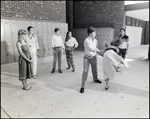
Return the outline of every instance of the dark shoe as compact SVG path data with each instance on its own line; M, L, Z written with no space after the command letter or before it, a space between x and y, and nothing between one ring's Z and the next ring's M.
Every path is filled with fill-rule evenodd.
M51 73L54 73L55 71L55 69L52 69Z
M75 72L75 69L73 69L72 72Z
M80 93L84 93L84 88L81 88L80 91Z
M93 82L102 83L102 81L98 79L97 79Z
M59 73L62 73L62 70L59 70Z
M70 68L69 66L66 70L70 69Z
M108 90L109 88L110 87L105 87L105 90Z

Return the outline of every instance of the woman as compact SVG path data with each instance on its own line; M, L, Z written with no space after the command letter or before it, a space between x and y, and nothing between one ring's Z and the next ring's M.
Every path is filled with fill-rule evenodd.
M128 67L128 65L121 56L118 55L119 51L119 49L117 47L118 43L117 45L117 41L113 41L112 43L111 41L111 46L107 47L105 51L104 50L103 61L103 68L104 78L106 82L106 86L105 89L108 90L109 88L109 84L108 86L109 80L113 80L115 72L116 72L120 71L124 69L124 67Z
M73 51L77 46L78 48L78 44L75 38L73 37L72 36L72 32L70 31L68 31L66 35L65 44L65 49L67 62L68 66L67 70L71 68L70 67L71 65L73 70L71 71L74 72L75 71L75 67L73 59Z
M33 76L31 66L32 61L31 58L30 51L27 40L27 33L26 31L21 29L21 30L18 31L18 40L16 44L19 54L20 54L18 63L19 67L19 80L22 82L23 86L23 90L30 90L31 88L31 86L28 86L27 81L28 78L32 78L30 77Z

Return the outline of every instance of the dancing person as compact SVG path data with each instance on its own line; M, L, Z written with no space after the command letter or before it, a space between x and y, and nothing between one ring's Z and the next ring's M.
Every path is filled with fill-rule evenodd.
M113 80L115 73L116 72L118 72L124 69L124 67L129 67L129 66L125 61L119 54L118 43L116 41L112 41L111 44L111 46L108 46L104 52L103 59L103 75L106 82L106 86L105 89L108 90L109 88L109 84L108 84L110 80Z
M68 66L67 70L70 69L71 65L73 70L72 71L73 73L75 71L75 67L73 57L73 50L78 47L78 43L74 37L72 37L72 32L70 31L68 31L66 35L65 44L65 49L67 62Z
M97 47L98 47L98 42L95 38L96 34L96 29L92 27L89 27L87 30L88 37L84 40L84 50L85 48L84 54L83 69L82 78L82 82L81 86L80 93L83 93L84 91L85 86L85 82L87 79L89 67L90 63L91 65L93 78L94 82L101 83L102 83L102 81L98 79L97 66L97 56L96 58L97 52L101 52L100 51Z

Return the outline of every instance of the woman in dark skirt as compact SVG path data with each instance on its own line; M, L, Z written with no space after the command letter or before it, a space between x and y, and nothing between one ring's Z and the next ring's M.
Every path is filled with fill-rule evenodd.
M22 82L23 86L23 90L30 90L31 88L31 86L28 86L27 83L27 79L32 77L33 76L32 69L32 62L31 58L30 51L27 40L27 33L26 31L21 29L21 30L18 31L18 40L16 44L19 54L20 54L18 63L19 67L19 80Z

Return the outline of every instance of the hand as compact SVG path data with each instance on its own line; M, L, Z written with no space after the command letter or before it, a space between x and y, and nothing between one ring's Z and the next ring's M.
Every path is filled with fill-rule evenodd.
M64 49L63 48L63 53L65 56L66 53Z
M56 52L57 51L53 50L53 53L56 54Z
M33 59L29 60L27 61L31 63L33 62Z

